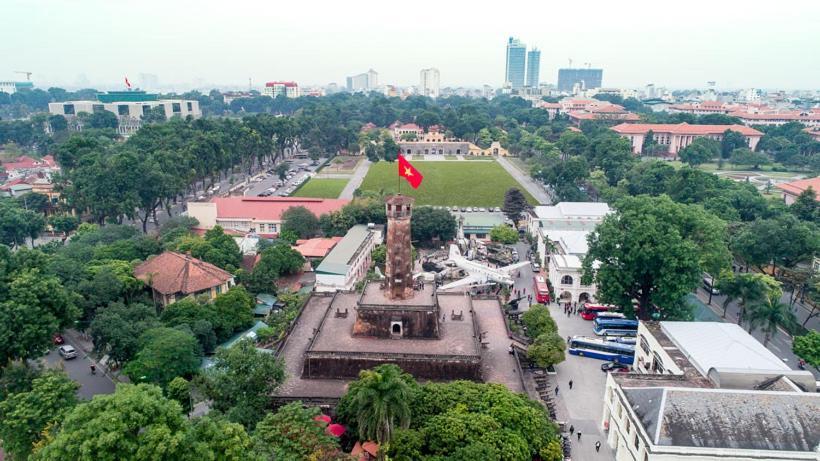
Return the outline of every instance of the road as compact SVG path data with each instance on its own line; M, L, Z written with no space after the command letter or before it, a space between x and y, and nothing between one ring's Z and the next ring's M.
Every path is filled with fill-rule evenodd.
M553 200L549 193L528 174L524 172L503 156L497 157L498 162L507 172L511 174L516 181L523 187L537 200L539 204L543 204L548 205L553 203Z
M80 387L77 394L82 399L90 400L94 395L101 394L109 394L114 392L115 388L114 382L98 367L96 374L92 375L90 371L91 359L83 349L77 344L72 344L73 341L66 337L66 344L70 344L75 347L78 353L77 359L64 360L57 352L57 347L54 347L44 358L44 362L48 368L60 368L64 370L71 379L79 383Z
M353 199L354 193L361 185L370 167L371 163L367 158L363 158L362 160L357 166L350 180L340 194L339 199Z

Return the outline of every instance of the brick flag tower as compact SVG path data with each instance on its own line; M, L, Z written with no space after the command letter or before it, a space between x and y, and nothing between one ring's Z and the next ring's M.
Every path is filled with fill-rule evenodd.
M386 265L387 295L389 299L407 299L412 298L414 294L412 274L413 266L411 247L411 227L410 223L414 198L401 195L390 196L386 201L387 231L386 246L387 244Z

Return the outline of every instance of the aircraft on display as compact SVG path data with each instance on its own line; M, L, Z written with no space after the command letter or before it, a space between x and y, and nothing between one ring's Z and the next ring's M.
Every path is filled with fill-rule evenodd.
M485 264L475 261L469 260L462 255L457 245L451 243L448 261L446 262L455 264L455 266L465 271L468 275L460 280L440 286L437 290L447 290L460 287L465 287L487 285L496 283L504 285L512 285L514 282L514 272L518 269L530 264L529 261L521 262L498 268L492 268Z

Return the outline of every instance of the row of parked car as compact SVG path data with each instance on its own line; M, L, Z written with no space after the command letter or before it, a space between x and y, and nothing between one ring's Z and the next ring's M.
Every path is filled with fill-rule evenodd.
M453 212L500 212L502 211L500 207L486 207L462 207L454 206L450 207L446 206L438 206L433 208L444 209Z

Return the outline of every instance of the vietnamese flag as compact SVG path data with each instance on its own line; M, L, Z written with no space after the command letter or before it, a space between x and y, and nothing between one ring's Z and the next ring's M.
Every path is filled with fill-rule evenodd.
M399 153L398 156L398 168L399 176L403 177L406 179L413 189L417 189L421 183L423 179L422 174L409 162Z

